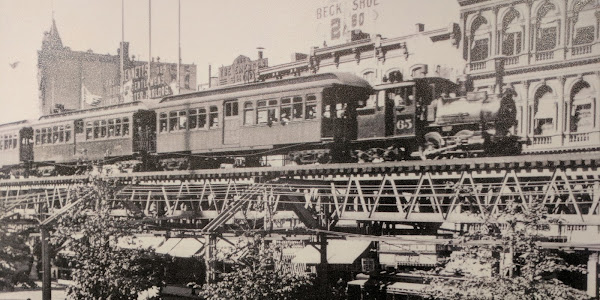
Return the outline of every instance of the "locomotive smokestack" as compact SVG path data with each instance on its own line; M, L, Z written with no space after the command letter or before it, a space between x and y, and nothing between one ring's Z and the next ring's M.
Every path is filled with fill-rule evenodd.
M494 92L497 94L501 94L502 92L503 85L504 69L504 65L505 57L503 56L499 56L495 58L496 79L496 88Z

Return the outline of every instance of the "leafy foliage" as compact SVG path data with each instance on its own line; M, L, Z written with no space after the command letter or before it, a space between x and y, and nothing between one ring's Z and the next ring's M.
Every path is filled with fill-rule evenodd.
M12 290L15 285L22 284L32 287L36 285L28 278L27 270L29 269L30 249L26 242L25 234L21 232L10 231L10 225L3 221L0 221L0 291L5 290Z
M223 274L219 282L212 284L206 284L200 292L201 296L208 300L237 299L317 299L312 292L313 278L305 275L294 274L289 266L283 263L281 257L282 253L280 248L265 243L264 239L258 236L240 243L228 254L221 259L232 263L232 272ZM229 260L233 257L238 257L234 260Z
M67 294L74 299L108 299L119 300L138 299L138 294L154 286L162 286L162 260L155 256L152 249L125 249L119 246L118 242L126 237L138 232L142 229L127 221L111 216L106 199L112 199L111 194L115 189L110 183L99 181L91 188L88 200L82 208L61 217L53 234L52 243L56 245L66 245L67 251L74 270L72 274L74 285L68 288Z
M540 232L549 228L556 221L547 219L542 205L533 205L528 211L522 211L514 206L508 205L505 211L497 217L485 220L481 230L463 235L455 245L459 250L454 252L450 259L433 272L428 292L434 299L589 299L585 292L571 287L558 280L555 275L560 271L585 272L582 266L569 265L559 256L557 251L543 248L540 243Z

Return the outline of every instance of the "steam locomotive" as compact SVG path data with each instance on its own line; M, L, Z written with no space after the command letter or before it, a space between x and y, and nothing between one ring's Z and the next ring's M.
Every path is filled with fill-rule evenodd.
M468 153L475 151L486 154L519 154L522 141L520 137L511 134L511 128L516 125L515 105L510 92L501 96L482 93L466 93L455 97L460 88L457 84L441 78L424 78L407 81L395 81L372 87L365 80L348 73L324 73L302 77L232 86L167 97L158 102L140 101L44 116L34 122L20 122L0 125L0 157L1 171L15 176L32 173L39 175L71 174L94 162L131 170L159 170L217 168L224 165L241 166L259 166L268 164L271 157L282 157L285 163L304 164L338 162L371 162L417 158L425 159L449 153ZM493 149L506 149L502 153Z

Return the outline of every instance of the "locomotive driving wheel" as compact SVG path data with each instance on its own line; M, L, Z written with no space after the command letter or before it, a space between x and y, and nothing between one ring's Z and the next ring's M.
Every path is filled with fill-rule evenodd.
M424 136L422 145L419 145L419 155L422 160L426 160L428 156L430 156L438 152L436 150L441 149L444 144L442 136L437 132L429 132Z

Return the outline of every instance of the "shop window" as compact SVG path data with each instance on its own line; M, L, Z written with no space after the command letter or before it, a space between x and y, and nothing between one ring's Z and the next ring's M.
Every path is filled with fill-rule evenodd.
M293 98L292 112L293 116L293 120L302 120L303 118L303 98L299 96L297 96Z
M175 131L177 128L177 124L178 118L177 111L173 111L169 112L169 131Z
M587 27L576 28L575 33L575 37L573 41L573 45L582 45L592 43L594 40L595 27L593 26L585 26Z
M487 38L482 38L484 39L475 40L474 43L473 47L471 51L471 61L475 62L484 60L488 57L489 49L489 39Z
M218 128L219 126L218 109L216 106L212 106L210 107L209 122L209 129Z
M244 125L253 125L254 123L254 117L253 103L249 101L244 103Z
M305 112L305 119L316 119L317 117L317 100L315 95L307 95L306 101Z
M168 124L167 112L161 112L159 116L159 124L160 132L167 132Z

